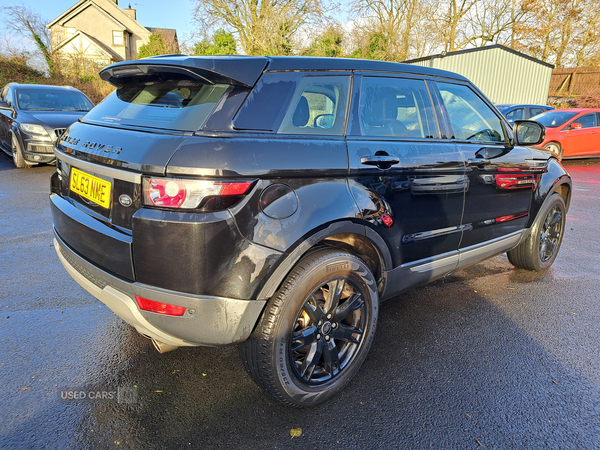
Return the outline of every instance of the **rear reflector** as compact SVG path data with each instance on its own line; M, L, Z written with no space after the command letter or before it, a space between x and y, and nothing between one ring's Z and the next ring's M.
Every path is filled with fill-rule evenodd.
M160 314L176 316L181 316L185 313L186 309L185 307L174 305L164 303L151 300L137 296L135 296L136 301L140 309Z

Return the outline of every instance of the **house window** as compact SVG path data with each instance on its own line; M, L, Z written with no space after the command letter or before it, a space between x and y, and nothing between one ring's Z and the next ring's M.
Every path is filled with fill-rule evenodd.
M66 30L66 37L67 39L74 35L76 31L76 29L75 28L67 27Z
M124 45L124 42L123 31L116 31L116 30L112 32L113 34L113 45Z

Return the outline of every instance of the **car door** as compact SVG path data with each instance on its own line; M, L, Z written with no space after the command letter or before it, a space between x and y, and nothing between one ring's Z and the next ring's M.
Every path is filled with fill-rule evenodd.
M0 109L0 146L6 150L9 150L11 145L10 142L10 127L12 123L12 111L9 109ZM2 90L0 94L0 100L7 102L10 107L13 103L8 103L10 100L9 96L7 94L9 91L9 86L5 86Z
M512 147L507 129L488 101L469 85L438 81L436 94L442 106L454 143L466 160L466 172L468 179L468 190L465 196L464 212L462 221L463 235L460 245L461 252L485 244L493 245L494 241L506 239L517 239L527 220L533 188L537 180L537 175L527 163L531 153L526 148Z
M427 83L424 79L387 75L364 74L355 76L353 103L347 135L350 170L350 186L366 224L382 236L391 251L394 267L403 266L423 274L424 279L438 276L457 267L457 250L462 236L461 219L466 185L464 162L460 152L450 140L443 136L437 121Z
M594 112L579 116L572 120L562 131L565 135L562 141L565 156L574 155L582 155L600 152L598 143L600 128L598 128L597 114ZM574 128L572 124L580 124L582 128Z

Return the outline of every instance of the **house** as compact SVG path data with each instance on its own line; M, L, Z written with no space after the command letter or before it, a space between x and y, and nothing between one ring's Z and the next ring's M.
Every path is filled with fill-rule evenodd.
M548 93L552 72L554 66L525 54L501 45L488 46L434 55L404 62L414 64L446 70L461 74L469 79L493 102L497 104L546 104L548 100Z
M76 57L102 66L115 62L137 58L140 48L149 42L150 34L155 33L162 34L164 42L173 54L178 52L177 38L176 31L171 29L153 28L142 26L136 19L136 10L129 7L123 10L118 4L118 0L81 0L46 26L50 30L51 44L53 51L59 54L67 55L72 59Z

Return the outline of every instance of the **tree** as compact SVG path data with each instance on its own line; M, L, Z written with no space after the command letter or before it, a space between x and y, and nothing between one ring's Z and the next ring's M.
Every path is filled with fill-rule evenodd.
M592 7L593 5L592 0L588 0L586 5L583 8L583 15L582 19L579 23L579 31L573 40L575 51L574 64L578 67L586 65L600 65L600 11L596 8Z
M174 37L170 37L160 32L154 32L150 34L148 43L140 47L138 54L138 59L154 56L176 53L178 52L177 44Z
M57 71L54 61L51 46L51 39L49 30L44 25L48 22L32 9L21 4L21 5L8 6L0 9L6 16L5 22L7 29L32 41L35 45L42 55L47 65L50 76L55 76Z
M196 18L201 25L207 29L211 28L215 25L220 25L231 30L237 37L243 52L250 55L290 54L292 49L292 37L298 31L300 27L311 22L320 16L322 12L321 0L199 0L196 10Z
M331 26L323 32L315 37L310 44L309 47L302 52L302 56L333 57L339 57L343 56L343 51L342 46L344 35L340 27L336 26Z
M402 61L408 58L409 50L411 43L411 34L413 26L418 19L418 13L420 9L418 0L354 0L352 9L358 15L367 18L367 24L362 27L371 38L377 35L376 39L380 40L384 39L387 43L388 48L386 52L385 59Z
M237 54L236 43L232 33L228 33L221 29L212 36L212 41L205 39L195 45L193 55L197 56L208 55L233 55Z
M472 8L476 5L479 0L437 0L436 7L432 10L433 14L430 18L432 23L436 28L438 32L445 51L450 52L459 50L467 46L470 42L471 38L470 34L464 32L464 28L465 22L468 22L469 17L468 15Z
M385 34L381 33L373 32L367 38L365 45L360 47L356 50L355 50L351 56L353 58L368 59L389 61L394 59L390 51L389 39Z
M470 37L469 43L476 47L480 47L490 44L502 44L515 49L515 42L516 34L531 13L531 2L527 0L482 0L475 5L468 17L467 25L468 29L466 32Z

